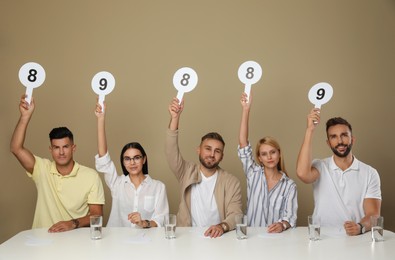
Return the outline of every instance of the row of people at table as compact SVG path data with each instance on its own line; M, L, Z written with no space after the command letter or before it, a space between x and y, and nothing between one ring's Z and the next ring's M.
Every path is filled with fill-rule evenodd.
M327 143L333 152L333 156L320 160L312 160L312 140L315 129L320 122L320 110L315 108L309 112L304 140L298 156L296 173L302 182L313 184L314 198L314 215L319 216L323 226L342 226L348 235L358 235L370 230L369 216L380 215L381 203L380 179L376 169L356 159L351 150L355 141L350 124L342 118L331 118L326 122ZM89 215L103 215L104 192L100 177L95 170L80 165L72 158L76 148L73 139L73 134L65 127L54 128L50 133L50 151L53 161L36 156L24 146L25 138L29 122L35 109L34 99L28 104L23 95L19 104L20 117L12 137L10 148L36 185L38 194L33 224L33 228L49 228L49 232L61 232L89 225ZM199 163L184 160L178 146L179 125L181 114L184 109L184 102L174 98L168 108L170 119L166 137L165 152L168 164L180 184L180 202L177 217L177 226L207 227L205 235L211 237L217 237L235 228L235 216L242 213L241 189L239 180L219 166L224 154L225 143L220 134L213 132L204 135L197 150ZM247 181L247 210L248 226L266 226L268 232L281 232L296 226L298 205L296 184L288 175L284 165L283 151L273 137L264 137L258 142L254 151L249 141L249 116L252 103L252 94L247 103L247 95L243 93L240 101L242 109L238 152ZM121 149L120 162L122 174L117 173L116 166L108 151L105 122L105 109L97 102L95 112L97 119L98 141L98 153L95 157L96 170L104 174L104 180L111 191L112 207L107 226L137 226L144 228L162 226L165 215L169 213L169 206L165 186L161 181L152 179L148 173L148 157L143 147L137 142L128 143Z

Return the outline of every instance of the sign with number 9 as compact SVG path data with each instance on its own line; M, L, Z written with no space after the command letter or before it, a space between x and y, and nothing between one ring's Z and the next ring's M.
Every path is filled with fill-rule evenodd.
M308 97L311 103L315 105L316 108L321 108L321 104L322 105L326 103L332 98L333 94L333 89L331 85L325 82L321 82L314 85L310 90L308 94Z
M93 90L98 96L99 94L99 102L102 107L102 108L104 112L104 104L105 96L111 93L113 90L115 86L115 79L111 73L104 71L98 73L92 78L91 85Z
M97 73L93 78L91 83L93 91L100 96L101 95L107 95L112 92L115 86L115 79L111 73L104 71Z

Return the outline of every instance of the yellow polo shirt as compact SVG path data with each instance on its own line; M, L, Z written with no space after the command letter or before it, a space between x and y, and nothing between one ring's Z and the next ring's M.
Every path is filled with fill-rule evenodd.
M63 176L57 171L55 162L35 156L35 162L34 169L32 174L27 172L28 176L32 178L36 185L38 194L34 219L32 228L48 228L60 221L65 221L86 216L89 211L88 204L104 204L105 200L104 196L104 192L101 180L97 172L90 168L80 165L76 161L71 173L67 176Z

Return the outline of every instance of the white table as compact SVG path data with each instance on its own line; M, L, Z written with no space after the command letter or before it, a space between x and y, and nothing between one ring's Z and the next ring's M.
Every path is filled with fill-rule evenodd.
M219 238L213 239L202 237L203 229L197 228L176 228L177 239L165 240L163 228L140 229L126 228L103 228L103 238L99 240L90 240L90 228L81 228L76 230L60 233L48 233L46 229L34 229L21 232L0 245L0 259L41 259L135 259L143 260L160 259L186 260L192 259L231 259L246 260L271 259L275 260L282 259L326 259L335 260L340 259L357 260L372 259L376 260L395 259L395 233L388 231L384 231L385 242L371 242L370 233L353 237L344 236L323 230L320 241L308 241L307 227L300 227L283 232L285 233L271 235L266 233L264 228L248 228L248 240L236 240L235 230L228 233Z

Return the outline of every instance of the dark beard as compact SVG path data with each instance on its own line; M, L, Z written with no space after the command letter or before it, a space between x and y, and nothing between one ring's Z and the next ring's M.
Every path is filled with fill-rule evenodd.
M199 160L202 165L207 169L214 169L218 167L219 163L220 162L215 163L212 165L207 165L204 161L204 159L200 156L199 155Z
M341 144L339 145L338 145L334 148L331 147L331 149L335 155L342 158L347 157L349 153L350 153L352 148L352 144L348 145L347 146L347 147L344 153L339 153L336 149L338 146L343 145Z

